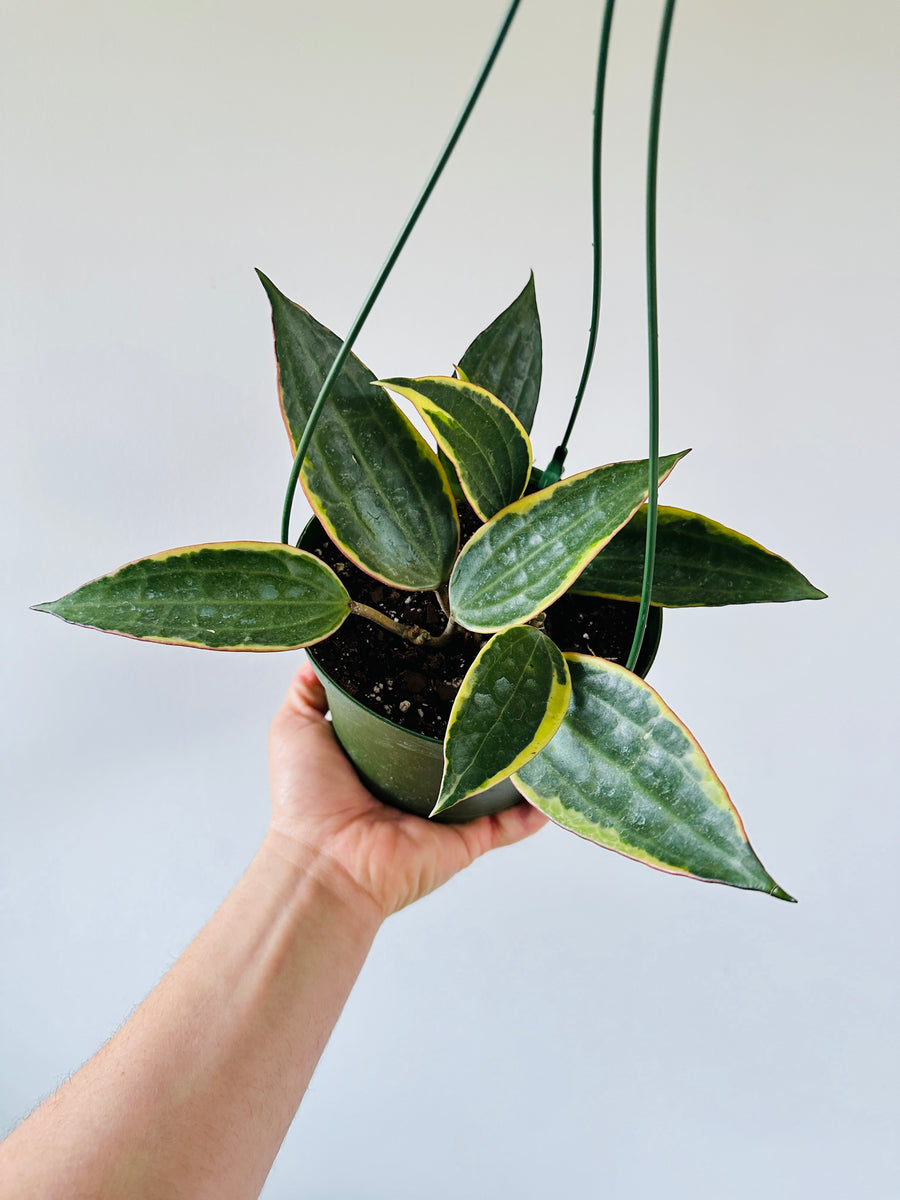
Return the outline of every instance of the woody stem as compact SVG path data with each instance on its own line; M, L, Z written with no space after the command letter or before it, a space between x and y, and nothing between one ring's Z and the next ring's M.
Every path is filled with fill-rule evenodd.
M446 627L440 635L434 636L424 629L415 625L404 624L365 604L351 600L350 607L353 613L373 622L413 645L439 647L449 640L456 628L456 624L451 617Z

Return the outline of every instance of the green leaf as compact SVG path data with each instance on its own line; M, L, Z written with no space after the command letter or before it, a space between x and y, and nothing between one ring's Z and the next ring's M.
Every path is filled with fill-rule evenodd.
M693 736L646 683L618 665L586 656L566 654L572 681L572 701L558 733L546 748L512 778L524 796L561 827L657 869L765 892L786 900L793 899L770 878L748 843L742 822L727 793Z
M550 741L565 715L571 692L568 669L560 651L546 635L529 626L516 626L494 636L482 648L465 677L450 714L445 741L445 767L439 799L431 815L439 814L467 797L483 791L518 770Z
M825 598L825 594L815 587L788 562L742 534L694 512L661 506L658 511L657 544L651 603L665 607L712 606ZM641 590L648 510L642 507L573 584L573 591L619 599L638 600Z
M472 343L460 361L458 370L462 378L486 390L495 396L515 414L526 431L530 432L539 396L542 367L542 343L540 321L536 303L533 273L523 291Z
M384 392L371 386L376 377L352 354L337 380L316 429L299 481L325 529L347 556L369 574L400 589L432 589L447 581L458 548L459 529L454 500L446 477L430 447ZM341 340L281 293L261 272L260 277L271 302L282 411L294 452L325 377L341 345Z
M530 619L570 588L584 568L648 497L648 461L640 460L599 467L562 480L548 488L526 496L502 510L473 535L458 558L450 583L450 609L458 622L477 632L492 632ZM685 452L660 458L660 481L664 480Z
M488 520L500 510L521 497L530 476L532 462L531 445L527 434L518 419L490 393L470 383L446 377L425 377L415 379L395 378L379 382L412 402L436 438L440 448L452 461L466 497L481 520Z
M72 623L143 640L229 651L275 651L299 648L322 640L337 630L350 611L350 597L333 571L312 554L277 543L232 542L178 548L138 560L91 582L52 603L34 606Z

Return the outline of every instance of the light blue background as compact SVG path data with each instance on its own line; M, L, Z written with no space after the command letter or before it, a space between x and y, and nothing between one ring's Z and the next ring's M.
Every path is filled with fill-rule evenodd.
M826 603L672 613L652 681L701 740L736 801L760 856L799 906L656 874L555 830L487 859L384 928L265 1189L266 1200L439 1200L570 1196L887 1200L896 1194L897 1061L896 404L896 6L887 0L682 0L672 39L660 162L660 276L663 450L695 449L666 486L665 501L711 514L784 553L832 596ZM94 635L26 611L127 560L182 543L276 537L289 456L277 409L267 308L253 265L338 331L345 331L451 123L502 12L498 2L99 3L13 2L2 5L2 308L3 735L0 846L0 1127L8 1129L110 1035L183 949L245 867L267 823L265 730L296 663L295 657L206 655ZM589 300L589 137L599 2L525 3L471 128L358 345L380 375L443 372L535 271L545 334L545 386L534 441L544 461L559 438L581 365ZM608 95L605 306L597 366L568 465L571 471L645 452L642 202L645 133L659 2L617 6Z

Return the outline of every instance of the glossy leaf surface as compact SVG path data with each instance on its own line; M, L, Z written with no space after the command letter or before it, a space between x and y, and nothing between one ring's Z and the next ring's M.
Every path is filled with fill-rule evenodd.
M445 742L445 769L439 798L433 816L467 797L483 791L518 770L551 740L566 712L571 694L568 668L561 652L547 636L530 626L516 626L496 635L482 648L465 677L450 714Z
M572 700L561 727L548 746L512 778L525 797L560 826L599 844L661 870L769 893L783 899L791 899L766 872L748 842L739 815L696 740L648 684L619 666L597 658L566 654L572 681Z
M532 275L520 295L472 343L460 361L458 369L461 377L486 390L495 396L517 416L525 430L530 433L539 396L542 368L542 337Z
M374 577L404 589L434 588L447 580L458 548L459 530L451 487L432 450L386 393L372 386L376 377L351 354L319 421L299 480L324 528L349 558ZM271 302L281 406L294 451L322 384L342 341L259 274Z
M548 488L526 496L501 511L473 535L458 558L450 583L451 610L458 622L475 631L490 632L531 619L572 585L590 561L648 497L647 459L599 467L562 480ZM668 475L683 453L660 458L660 482Z
M652 603L665 607L688 607L820 599L826 596L784 559L736 531L691 511L659 506ZM572 591L634 601L640 597L647 521L646 507L641 509L585 570L573 586Z
M485 521L522 496L531 473L532 457L529 438L518 419L490 393L468 382L444 377L427 377L415 379L396 378L379 382L412 402L434 435L440 448L452 462L466 496L478 516Z
M297 648L318 642L336 631L350 611L350 598L334 572L314 555L277 543L231 542L179 548L133 562L87 584L59 600L36 607L70 622L138 639L219 650L246 651L273 651Z

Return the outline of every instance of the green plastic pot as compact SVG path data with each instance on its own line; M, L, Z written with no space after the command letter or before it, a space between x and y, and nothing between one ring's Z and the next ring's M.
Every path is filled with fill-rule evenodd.
M335 734L362 781L379 799L402 810L428 818L438 797L443 770L442 740L405 729L369 709L346 691L320 664L313 644L306 652L326 692ZM458 823L502 811L520 802L522 798L510 780L504 780L483 792L468 798L434 819L446 823ZM644 641L635 671L642 677L646 675L655 658L661 634L662 611L651 607ZM314 551L328 536L314 517L307 525L298 544L303 549Z

